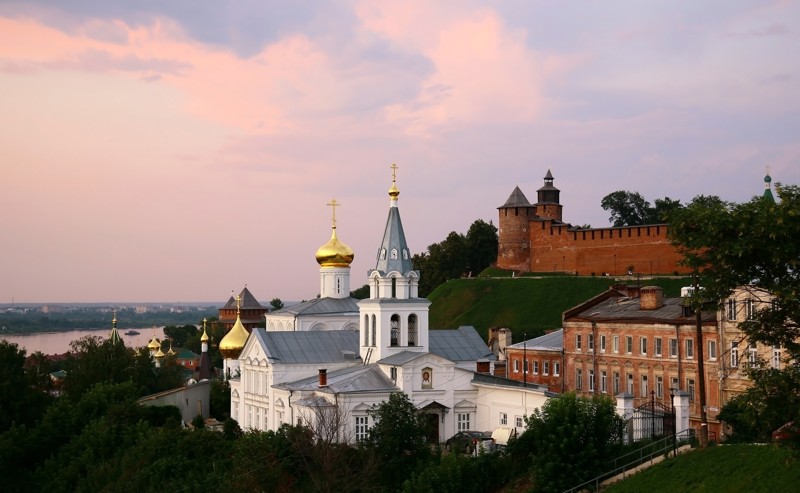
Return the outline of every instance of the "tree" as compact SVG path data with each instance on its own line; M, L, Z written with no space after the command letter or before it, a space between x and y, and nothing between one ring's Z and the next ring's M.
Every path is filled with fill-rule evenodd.
M175 347L186 347L188 340L193 337L199 336L199 332L196 325L191 324L187 324L182 326L169 325L165 326L164 331L165 336L172 341Z
M781 201L777 203L771 198L762 196L741 204L727 204L714 197L697 197L686 207L673 212L670 216L669 237L683 255L685 263L697 271L706 298L722 303L738 287L749 289L755 298L765 291L771 299L769 308L756 311L752 318L738 325L749 341L770 346L782 346L789 360L798 361L800 354L800 257L800 191L796 186L782 186L778 184L776 192ZM784 378L774 378L773 372L751 371L750 376L755 385L745 393L749 395L731 406L737 406L747 401L762 407L780 403L770 400L764 401L759 395L780 394L788 389L781 382L792 381L791 368L783 368ZM794 403L781 411L786 421L800 419L800 387L794 387L781 403ZM772 414L769 408L758 415Z
M368 284L366 284L361 287L355 290L351 291L350 296L356 299L365 299L369 297L370 292L370 288Z
M475 276L488 267L497 260L498 246L498 231L496 226L489 222L478 219L470 225L466 235L467 261L466 270Z
M513 455L515 461L529 461L536 491L543 492L559 492L587 481L604 472L608 460L620 446L625 421L616 414L613 401L605 396L595 396L591 398L579 397L572 392L548 400L540 409L536 409L532 415L525 417L526 431L516 440L509 445L509 453Z
M375 454L384 487L388 490L396 490L404 480L423 467L430 461L431 453L426 441L427 435L426 421L405 393L401 392L393 392L388 399L368 412L374 421L364 445Z
M277 298L273 298L270 302L270 305L273 311L278 310L284 307L284 304L281 299L276 297Z
M10 343L5 340L0 340L0 434L15 424L31 424L37 420L44 411L50 399L38 370L34 367L26 367L26 351L19 348L17 344ZM45 376L45 380L49 381L49 377Z
M674 200L667 197L655 200L654 207L641 195L637 192L623 191L619 190L606 195L601 201L601 207L605 210L611 212L610 221L616 227L649 224L655 224L667 222L668 216L674 211L681 208L680 200Z

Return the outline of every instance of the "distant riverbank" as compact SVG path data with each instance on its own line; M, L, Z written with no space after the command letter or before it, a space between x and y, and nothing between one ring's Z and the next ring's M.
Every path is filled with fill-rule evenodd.
M105 329L66 329L58 331L39 332L24 334L5 334L0 331L0 338L26 349L28 356L34 352L39 351L47 355L54 354L62 354L68 352L72 341L88 336L95 336L105 338L110 335L110 328ZM124 334L128 329L120 331L120 336L127 347L141 347L147 345L154 335L160 339L164 339L163 327L134 328L139 334L129 336Z

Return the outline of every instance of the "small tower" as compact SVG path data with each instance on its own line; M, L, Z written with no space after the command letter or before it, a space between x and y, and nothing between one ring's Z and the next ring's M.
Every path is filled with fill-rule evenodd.
M242 351L249 335L242 322L239 308L241 301L241 297L236 297L237 309L237 316L236 321L230 331L224 336L219 345L219 349L224 358L224 370L225 378L228 379L236 377L239 369L239 363L238 358Z
M530 234L528 230L531 219L535 217L535 209L517 185L504 204L498 208L499 212L498 246L497 267L501 269L526 271L530 270Z
M117 329L117 321L116 314L114 311L112 322L112 327L109 338L111 341L112 345L122 344L122 340Z
M203 318L203 333L201 337L201 354L198 369L198 380L206 380L211 378L213 374L208 347L209 337L206 329L207 319Z
M350 265L354 259L354 254L352 249L337 238L336 221L336 207L342 205L333 199L327 205L332 207L332 231L330 240L318 249L315 256L316 260L320 266L320 295L323 299L327 297L341 299L349 297L350 293Z
M381 245L378 250L375 269L370 270L368 274L368 282L370 286L370 297L359 302L361 346L360 354L365 363L379 360L385 357L406 350L428 352L428 310L430 303L427 299L418 297L419 271L414 270L411 261L411 254L405 237L398 206L399 191L396 185L396 171L397 167L394 163L391 167L393 171L392 185L389 190L390 202L389 213Z
M769 200L774 203L775 201L774 197L771 190L771 183L772 179L769 173L769 166L767 166L767 172L764 178L765 188L763 195L764 198Z
M537 201L535 214L539 217L545 219L551 219L562 222L562 210L563 206L559 203L560 197L560 190L553 185L554 179L549 168L543 181L544 185L537 190Z

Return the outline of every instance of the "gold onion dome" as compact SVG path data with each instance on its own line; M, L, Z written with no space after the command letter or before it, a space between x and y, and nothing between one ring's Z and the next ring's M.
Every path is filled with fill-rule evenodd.
M161 346L155 335L154 335L152 339L147 346L149 349L154 350L160 350Z
M162 351L160 347L159 348L155 354L154 357L160 359L165 357L165 355Z
M354 252L349 246L339 240L336 233L336 228L333 226L330 240L319 248L314 256L321 267L347 267L354 261Z
M388 192L390 197L393 199L397 199L400 193L399 189L397 188L394 180L393 179L392 185Z
M208 342L209 340L209 336L207 335L206 328L205 320L204 319L203 333L200 340L202 341L200 342Z
M219 344L219 350L226 359L237 359L243 349L249 334L242 324L240 316L237 313L237 319L234 325L231 329L222 339Z

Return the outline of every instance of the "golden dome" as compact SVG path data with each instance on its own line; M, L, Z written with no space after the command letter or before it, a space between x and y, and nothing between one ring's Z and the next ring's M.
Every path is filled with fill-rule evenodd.
M320 266L325 267L347 267L354 261L354 252L350 247L339 240L336 233L336 228L333 226L332 231L331 239L317 250L315 257Z
M155 354L154 357L160 359L165 357L165 355L159 347L159 348Z
M201 340L201 344L203 342L208 342L209 340L209 336L207 335L206 328L206 320L204 317L203 324L203 333L200 340Z
M158 340L155 335L154 335L152 339L147 346L149 349L154 350L160 350L161 346L160 342Z
M391 188L389 190L389 196L393 199L397 199L400 193L399 189L396 186L395 182L393 180Z
M242 324L240 316L237 313L237 319L234 325L231 329L222 339L219 344L219 349L225 359L237 359L243 349L249 334Z

